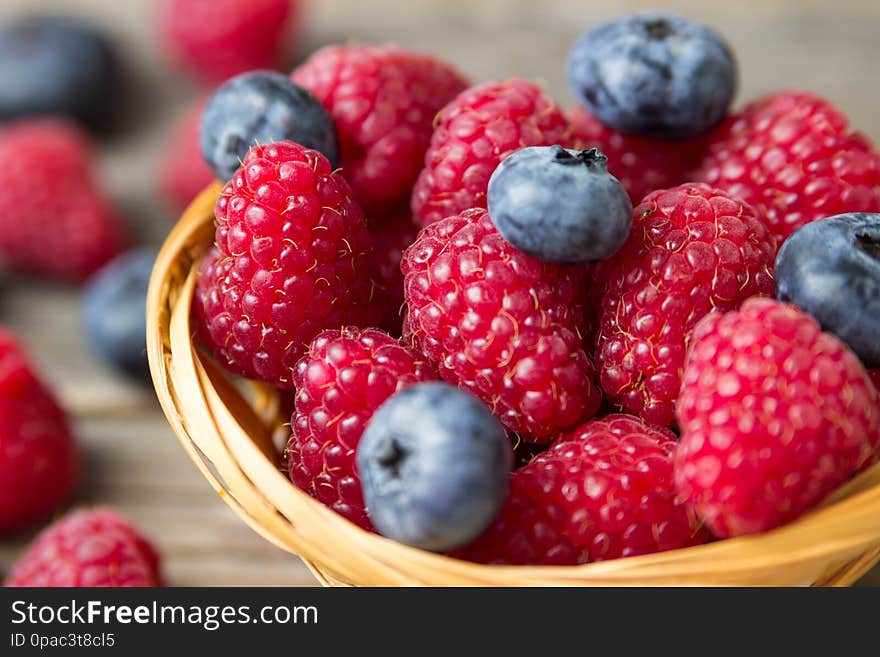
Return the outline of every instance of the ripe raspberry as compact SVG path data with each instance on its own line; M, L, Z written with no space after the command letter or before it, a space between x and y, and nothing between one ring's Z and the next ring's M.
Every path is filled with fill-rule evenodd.
M689 180L700 165L707 148L707 141L703 139L693 139L685 141L675 141L647 138L618 132L602 124L583 107L577 106L568 111L576 149L599 148L608 158L608 171L617 178L629 193L633 203L637 204L644 196L653 191L679 185Z
M159 570L159 556L150 543L128 522L112 511L105 509L73 511L40 533L13 569L4 585L8 587L153 587L162 586Z
M51 392L39 381L21 347L9 332L0 328L0 533L20 529L52 512L69 497L76 483L78 467L74 440L70 432L67 419Z
M374 246L373 255L373 270L378 289L374 297L382 312L381 327L397 337L401 334L404 297L404 279L401 270L401 262L403 253L415 240L418 234L418 227L413 223L409 209L403 212L393 213L387 218L369 224L369 230L373 237Z
M514 249L498 233L486 211L475 208L428 226L404 254L402 266L408 312L404 328L414 347L438 364L442 377L482 399L510 430L525 434L531 442L547 442L550 435L593 415L600 402L600 393L592 380L594 369L582 345L583 309L585 268L545 264Z
M203 98L185 111L172 131L160 164L160 189L171 206L178 210L182 210L209 184L215 179L213 173L201 154L200 147L200 120L205 101Z
M97 269L122 249L121 223L115 211L91 179L92 152L88 139L76 125L60 119L29 119L13 123L0 130L0 157L5 166L4 184L0 188L0 259L9 269L67 280L80 280Z
M824 332L808 314L770 299L752 299L743 304L739 311L710 314L697 325L687 360L677 412L682 435L675 459L675 480L680 496L701 516L716 536L727 537L765 531L793 520L818 503L862 467L873 461L880 438L880 411L877 394L860 362L837 338Z
M160 12L160 28L166 45L179 63L209 82L220 82L238 73L254 69L271 68L278 63L290 25L295 23L298 3L292 0L164 0Z
M292 80L312 92L333 116L340 144L341 165L357 199L369 214L407 200L423 163L433 129L433 120L439 110L467 87L467 80L449 64L422 53L409 51L393 46L329 46L317 52L291 74Z
M485 208L488 182L497 165L512 152L528 146L572 145L571 130L561 108L535 84L524 80L514 79L502 82L489 82L471 88L461 93L441 111L424 162L425 167L419 176L413 191L412 208L416 218L423 226L474 207Z
M365 508L355 461L355 450L365 427L374 412L388 397L413 383L436 378L432 369L421 357L382 331L349 327L341 330L324 331L313 340L306 355L298 362L295 374L296 408L291 421L292 433L288 447L290 477L297 486L364 529L373 529Z
M674 434L665 428L654 427L635 417L619 414L586 423L559 438L549 449L513 473L507 500L494 524L475 542L454 556L484 563L523 565L571 565L670 550L704 543L709 536L695 517L676 497L673 480L673 458L676 442Z
M634 211L634 227L627 242L617 254L598 268L595 285L601 293L596 359L602 387L612 403L657 425L672 424L689 335L699 319L712 310L731 310L753 295L773 295L772 269L775 256L775 243L752 209L725 193L702 184L688 184L650 194Z
M880 158L864 135L849 131L846 117L828 101L809 93L784 91L768 96L749 105L719 128L703 165L700 179L729 192L754 206L759 215L765 217L771 232L780 244L799 227L817 219L842 213L880 210Z
M322 330L350 324L374 326L378 313L370 304L373 284L370 275L371 241L360 207L350 199L350 189L340 173L333 171L325 156L289 141L253 147L218 199L215 210L217 255L207 257L200 271L195 307L196 320L203 325L201 336L230 371L292 389L294 366L312 338Z

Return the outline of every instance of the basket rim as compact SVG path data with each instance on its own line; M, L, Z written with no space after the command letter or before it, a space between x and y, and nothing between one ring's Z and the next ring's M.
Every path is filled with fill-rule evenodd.
M418 584L451 582L470 584L568 585L584 583L606 585L674 584L704 577L707 584L729 584L734 572L753 570L773 582L772 569L801 566L806 581L813 581L815 564L836 556L839 563L822 583L844 585L853 582L880 559L880 463L863 472L836 490L824 504L785 526L760 534L733 538L665 552L571 566L514 566L477 564L407 546L357 527L296 487L253 440L253 433L267 429L264 421L239 407L238 416L230 412L225 401L234 398L229 390L218 391L217 381L226 374L194 345L188 316L199 258L208 248L213 237L213 207L222 186L214 182L191 203L159 252L150 283L147 300L147 345L153 384L166 417L186 453L222 499L255 531L280 548L299 554L322 583ZM225 475L234 477L233 486L216 472L216 459L223 459ZM686 577L670 566L690 563ZM435 577L414 576L414 572L433 573ZM370 571L370 576L359 577L359 568ZM328 554L328 545L338 548L338 554ZM176 385L186 373L186 386ZM194 437L193 430L205 430L205 434Z

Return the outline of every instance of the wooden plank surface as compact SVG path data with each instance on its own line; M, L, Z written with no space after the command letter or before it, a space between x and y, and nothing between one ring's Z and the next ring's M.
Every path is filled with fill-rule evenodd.
M76 503L114 505L138 522L163 550L168 581L174 585L314 585L314 580L299 560L268 544L242 524L215 495L188 461L167 426L150 390L123 381L94 361L83 349L78 323L76 290L32 281L13 281L0 303L0 321L18 331L73 414L84 456L85 478ZM311 0L294 58L330 41L392 42L445 56L475 80L521 76L543 80L549 91L568 104L572 101L565 84L564 61L569 44L583 26L616 13L662 3L504 0L370 0ZM873 0L782 0L724 3L681 0L661 4L721 28L735 47L741 68L740 101L779 87L804 87L829 96L849 114L853 123L876 141L880 141L880 86L877 82L877 29L880 25L880 3ZM1 0L0 19L19 14L59 12L86 16L116 34L136 83L126 103L130 108L126 130L101 142L101 174L140 240L158 245L174 218L155 193L155 167L171 120L200 90L168 68L153 33L155 5L152 0ZM0 575L5 572L30 536L0 539ZM862 582L880 585L880 570L874 570Z

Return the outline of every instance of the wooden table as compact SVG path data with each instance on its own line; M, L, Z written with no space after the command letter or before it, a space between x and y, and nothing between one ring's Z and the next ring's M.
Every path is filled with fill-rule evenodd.
M84 458L85 474L77 504L112 504L134 519L156 542L163 553L168 581L175 585L313 585L314 580L300 561L265 542L238 520L215 495L187 459L168 428L151 391L122 380L96 362L84 351L78 325L76 290L42 283L15 280L0 303L0 320L18 331L73 415ZM325 43L343 41L392 42L445 56L476 80L521 76L544 80L548 89L566 103L572 102L565 83L564 63L567 49L579 30L597 19L642 6L640 2L592 2L508 0L370 0L311 0L304 35L297 49L300 56ZM880 4L871 0L783 0L719 3L681 0L662 4L721 28L735 47L742 72L740 100L780 87L804 87L827 95L847 111L854 124L880 143L880 85L876 74ZM151 32L155 3L147 0L2 0L0 19L13 14L56 11L87 16L116 34L138 85L128 104L132 106L127 130L102 142L101 173L141 241L158 244L175 218L155 194L155 166L171 119L199 90L168 68ZM30 537L22 536L0 540L0 573L5 572ZM875 569L862 582L880 584L880 570Z

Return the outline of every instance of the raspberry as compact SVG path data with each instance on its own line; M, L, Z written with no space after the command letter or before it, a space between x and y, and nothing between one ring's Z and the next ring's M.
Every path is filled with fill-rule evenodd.
M373 272L378 287L376 299L381 308L382 314L380 325L392 335L400 336L404 301L404 282L401 266L403 252L415 241L419 229L413 222L408 208L405 212L392 213L389 217L377 222L370 222L369 229L374 241L373 262Z
M601 293L596 359L602 387L612 403L657 425L672 424L689 335L697 321L711 310L730 310L752 295L773 295L772 271L775 254L775 243L750 206L704 184L688 184L650 194L634 211L634 227L627 242L618 254L598 267L595 286Z
M178 211L183 209L209 184L214 180L214 175L202 156L200 148L200 122L205 99L202 99L186 110L172 131L160 164L160 189L171 206Z
M9 124L0 131L0 157L6 168L3 184L0 188L0 260L12 270L78 282L97 269L122 249L121 223L115 211L91 179L92 152L88 139L75 125L60 119L29 119Z
M437 364L444 379L470 392L486 403L510 430L528 435L527 440L545 443L550 435L593 415L600 402L600 393L592 381L593 367L582 345L584 282L586 269L540 262L514 249L498 233L486 211L475 208L437 222L421 232L415 243L404 254L402 266L408 311L405 321L405 331L414 346Z
M749 105L719 128L702 168L701 179L729 192L754 206L760 216L765 217L771 232L780 244L799 227L814 220L846 212L880 211L880 158L863 135L849 131L846 117L828 101L807 92L782 91L768 96Z
M13 568L5 585L9 587L153 587L162 586L159 568L159 555L146 539L129 523L108 508L73 511L39 534L25 554Z
M674 141L642 137L618 132L602 124L583 107L577 106L568 111L568 117L572 127L575 149L599 148L608 158L609 172L617 178L628 192L634 204L638 203L644 196L653 191L679 185L689 180L698 168L706 151L707 143L705 139L693 139L685 141Z
M635 417L619 414L586 423L559 438L549 449L513 473L507 500L494 524L475 542L454 554L461 558L486 563L521 565L571 565L670 550L704 543L709 536L694 516L676 497L673 481L673 456L676 443L674 434L665 428L654 427Z
M485 208L488 182L497 165L506 157L515 151L528 146L571 145L571 130L561 108L535 84L518 78L502 82L487 82L464 91L438 114L437 125L424 160L424 167L413 190L412 207L415 217L423 226L473 207Z
M862 467L872 462L880 439L880 410L877 393L858 359L835 337L824 332L808 314L773 300L753 298L736 311L710 314L697 325L687 360L677 412L682 437L675 459L675 479L680 496L700 515L717 537L728 537L765 531L793 520L818 503Z
M340 173L332 171L325 156L289 141L253 147L218 199L215 209L217 254L207 258L200 270L195 307L197 323L202 323L201 337L232 372L292 389L294 366L312 338L324 329L347 325L374 325L377 313L370 303L373 285L369 274L372 243L360 207L350 199L350 189Z
M876 369L868 370L868 374L872 381L875 387L880 391L880 370Z
M39 381L21 347L9 332L0 328L0 533L20 529L52 512L70 496L76 483L78 467L74 440L69 429L67 418L50 391Z
M238 73L253 69L272 68L279 59L289 25L296 22L297 3L290 0L163 0L159 21L165 44L179 63L209 82L220 82Z
M467 87L467 80L449 64L422 53L409 51L393 46L329 46L317 52L291 74L292 80L312 92L333 116L341 148L341 165L357 199L369 214L407 200L423 163L433 129L433 120L439 110Z
M324 331L313 340L306 355L297 363L295 374L296 408L291 421L292 433L288 448L290 477L297 486L364 529L373 529L365 508L355 461L355 451L364 429L374 412L388 397L413 383L435 378L432 368L418 355L381 330L348 328Z

